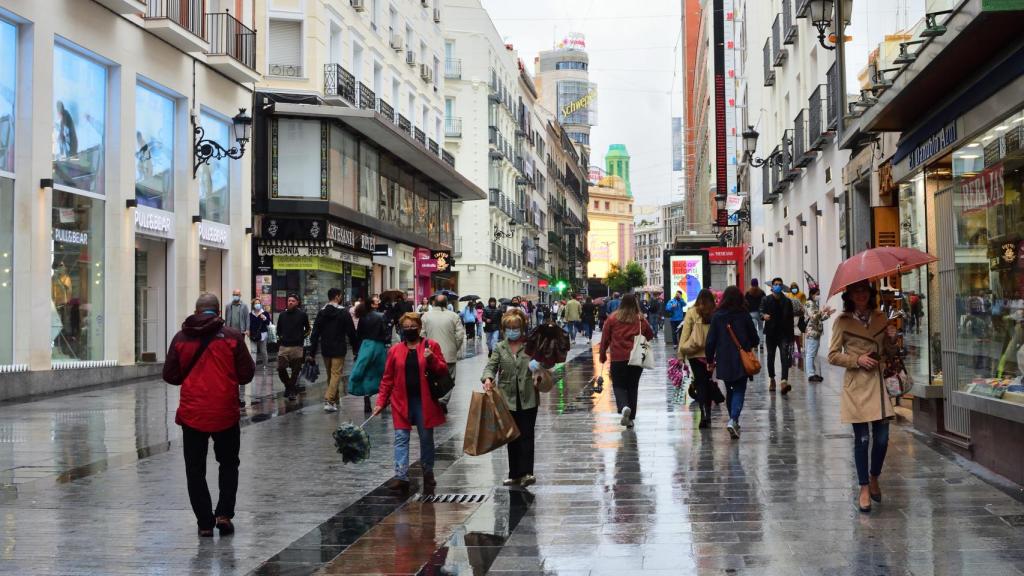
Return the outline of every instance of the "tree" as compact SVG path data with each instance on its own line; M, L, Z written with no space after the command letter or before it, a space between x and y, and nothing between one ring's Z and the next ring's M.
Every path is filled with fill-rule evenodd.
M625 278L630 290L637 287L645 286L647 281L645 272L642 266L637 261L629 261L624 271Z
M642 267L636 261L630 261L624 269L615 264L611 264L605 283L611 292L615 292L624 293L632 291L632 288L646 285L646 275Z
M613 263L610 266L605 282L606 286L608 286L609 292L627 292L629 288L627 280L623 271L618 265Z

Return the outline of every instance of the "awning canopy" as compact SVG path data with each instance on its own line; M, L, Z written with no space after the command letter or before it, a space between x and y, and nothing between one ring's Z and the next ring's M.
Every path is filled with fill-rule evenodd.
M340 106L324 105L276 103L274 110L275 115L331 118L336 119L373 142L426 176L448 191L458 200L487 200L487 194L435 154L418 143L411 135L400 130L398 126L375 111Z

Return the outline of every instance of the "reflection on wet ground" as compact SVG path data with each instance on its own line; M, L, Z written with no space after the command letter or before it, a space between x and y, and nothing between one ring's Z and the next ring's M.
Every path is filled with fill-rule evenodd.
M877 575L1024 574L1024 505L918 439L906 427L894 427L883 482L884 500L870 516L855 512L850 430L838 421L838 372L826 372L826 383L808 386L798 371L793 392L786 398L768 393L762 377L752 384L744 412L742 440L732 442L724 430L724 414L716 409L711 430L697 430L695 416L667 385L664 368L646 372L642 381L636 429L627 432L619 426L609 381L599 395L586 388L596 368L590 350L578 344L555 389L545 397L538 423L536 484L525 491L500 487L507 466L504 450L476 458L460 454L469 392L477 387L485 354L462 360L449 422L438 431L437 493L485 495L483 500L465 504L419 503L415 468L412 494L396 494L381 487L391 474L391 424L384 418L368 424L374 447L368 462L342 465L329 434L342 421L362 422L362 399L344 398L340 414L324 414L320 408L321 387L313 385L298 405L273 397L270 376L251 388L257 403L248 407L243 435L236 535L199 542L186 496L178 427L173 424L178 390L154 381L0 407L0 467L6 490L0 498L0 573L5 574L509 574L724 574ZM665 366L668 351L658 348L659 366Z

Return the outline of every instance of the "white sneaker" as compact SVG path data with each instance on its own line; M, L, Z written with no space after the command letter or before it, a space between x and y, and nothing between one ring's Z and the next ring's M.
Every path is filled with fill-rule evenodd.
M631 410L628 406L624 407L621 413L620 426L628 426L632 423L631 414Z
M734 439L739 438L739 432L736 425L731 418L728 422L726 427L730 435Z
M325 402L324 405L324 411L330 413L337 412L338 410L337 405L338 404L329 402Z

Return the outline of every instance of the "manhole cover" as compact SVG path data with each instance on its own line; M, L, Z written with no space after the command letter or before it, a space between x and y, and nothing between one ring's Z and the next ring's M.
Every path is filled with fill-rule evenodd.
M415 500L419 502L434 503L479 503L485 501L487 497L485 494L421 494Z

